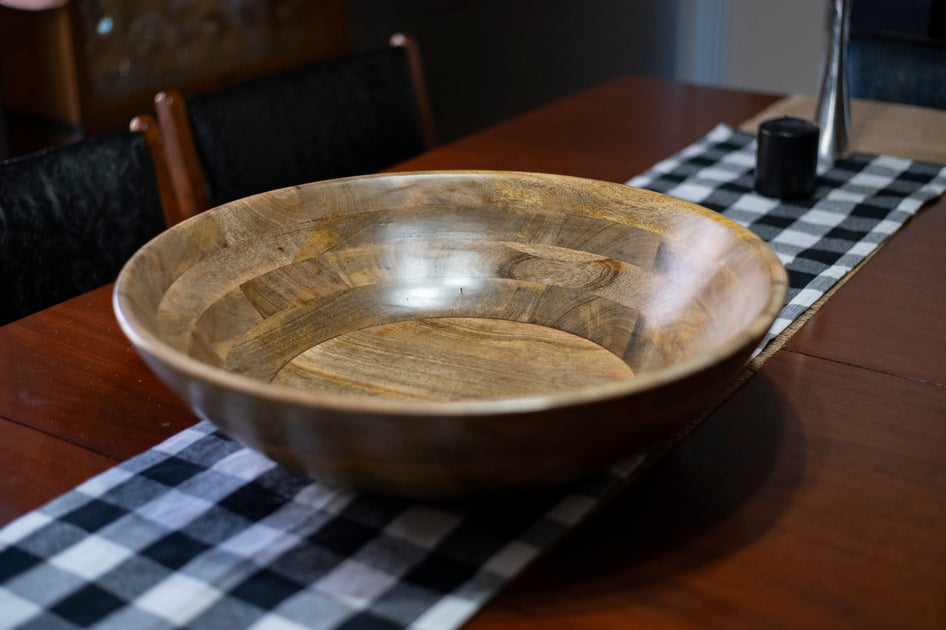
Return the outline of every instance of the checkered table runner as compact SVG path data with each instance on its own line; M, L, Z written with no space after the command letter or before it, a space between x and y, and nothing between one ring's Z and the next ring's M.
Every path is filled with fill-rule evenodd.
M862 261L923 205L946 191L946 167L896 157L856 154L836 162L831 169L819 176L816 190L809 198L787 201L765 197L754 192L755 137L720 124L704 138L626 183L656 191L699 204L719 212L751 230L770 245L788 271L789 285L787 303L756 353L807 310L840 279Z
M659 455L639 454L589 480L523 495L485 500L428 504L356 494L327 487L291 473L223 436L205 421L96 477L0 530L0 628L221 628L226 629L457 628L527 564ZM720 210L765 238L790 270L790 301L769 336L776 335L922 205L946 189L946 168L887 157L853 156L826 173L814 198L785 204L752 193L753 138L720 126L703 139L628 183L665 192Z

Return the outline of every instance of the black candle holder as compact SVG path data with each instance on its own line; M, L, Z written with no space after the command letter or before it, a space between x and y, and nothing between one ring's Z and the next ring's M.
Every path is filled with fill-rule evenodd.
M794 117L783 117L766 121L760 125L758 134L755 179L755 190L764 196L787 199L810 196L815 189L818 154L819 128L813 122Z

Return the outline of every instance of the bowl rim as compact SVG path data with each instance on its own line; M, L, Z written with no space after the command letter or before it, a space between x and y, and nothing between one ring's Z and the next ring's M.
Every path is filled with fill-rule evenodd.
M537 412L611 400L659 387L702 372L747 350L751 352L769 330L785 303L788 286L787 272L780 260L768 244L748 229L721 214L699 205L669 195L616 182L569 175L525 171L448 169L380 173L329 179L269 191L217 206L168 228L140 247L124 265L118 275L112 293L113 310L121 329L136 350L157 373L149 357L156 359L186 377L241 394L274 402L352 413L407 417L429 417L486 416ZM286 190L375 178L424 178L444 175L456 177L507 177L524 176L559 181L629 188L655 198L671 199L675 205L716 222L736 233L741 241L751 243L763 260L771 281L769 294L764 307L745 327L720 346L696 357L625 380L615 381L552 393L506 398L441 401L359 396L302 389L279 383L267 382L208 364L172 347L137 319L124 288L131 280L131 268L147 249L155 248L165 234L213 212L224 212L230 204Z

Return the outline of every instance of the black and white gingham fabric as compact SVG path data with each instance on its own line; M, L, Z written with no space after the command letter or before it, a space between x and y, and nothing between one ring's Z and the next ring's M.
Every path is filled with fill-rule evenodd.
M50 630L80 627L120 629L203 629L456 628L543 549L580 520L604 492L635 467L640 457L591 480L521 496L488 500L432 504L354 494L324 486L290 472L219 434L210 423L202 422L95 478L0 530L0 626Z
M699 204L719 212L751 230L770 245L787 269L790 283L786 305L756 353L795 320L896 230L926 202L942 194L946 187L946 170L943 166L888 156L857 154L837 161L831 169L819 176L817 188L810 198L786 201L765 197L754 192L755 137L720 124L704 138L626 183L656 191Z
M201 423L96 477L0 530L0 628L61 629L83 627L118 629L222 628L226 630L382 628L451 629L461 625L545 548L564 534L657 455L640 454L590 480L510 498L431 504L354 494L330 488L291 473L221 435L209 423ZM813 199L784 204L752 193L753 138L720 126L699 142L628 183L692 200L720 211L752 229L770 243L790 271L790 301L771 334L777 334L925 202L946 189L946 168L886 157L853 156L826 173Z

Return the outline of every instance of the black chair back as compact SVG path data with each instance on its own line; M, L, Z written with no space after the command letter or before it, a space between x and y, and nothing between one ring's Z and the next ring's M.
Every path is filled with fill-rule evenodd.
M4 324L113 281L123 265L140 246L165 228L165 219L150 151L143 133L129 131L98 137L92 137L73 144L48 149L0 163L0 324Z
M408 51L402 46L390 46L378 51L319 62L186 99L187 115L205 178L208 202L212 206L268 190L317 180L375 172L422 152L425 148L423 125L409 65Z
M946 41L910 35L880 34L869 34L861 33L850 36L847 54L851 96L860 98L942 109L946 109Z

